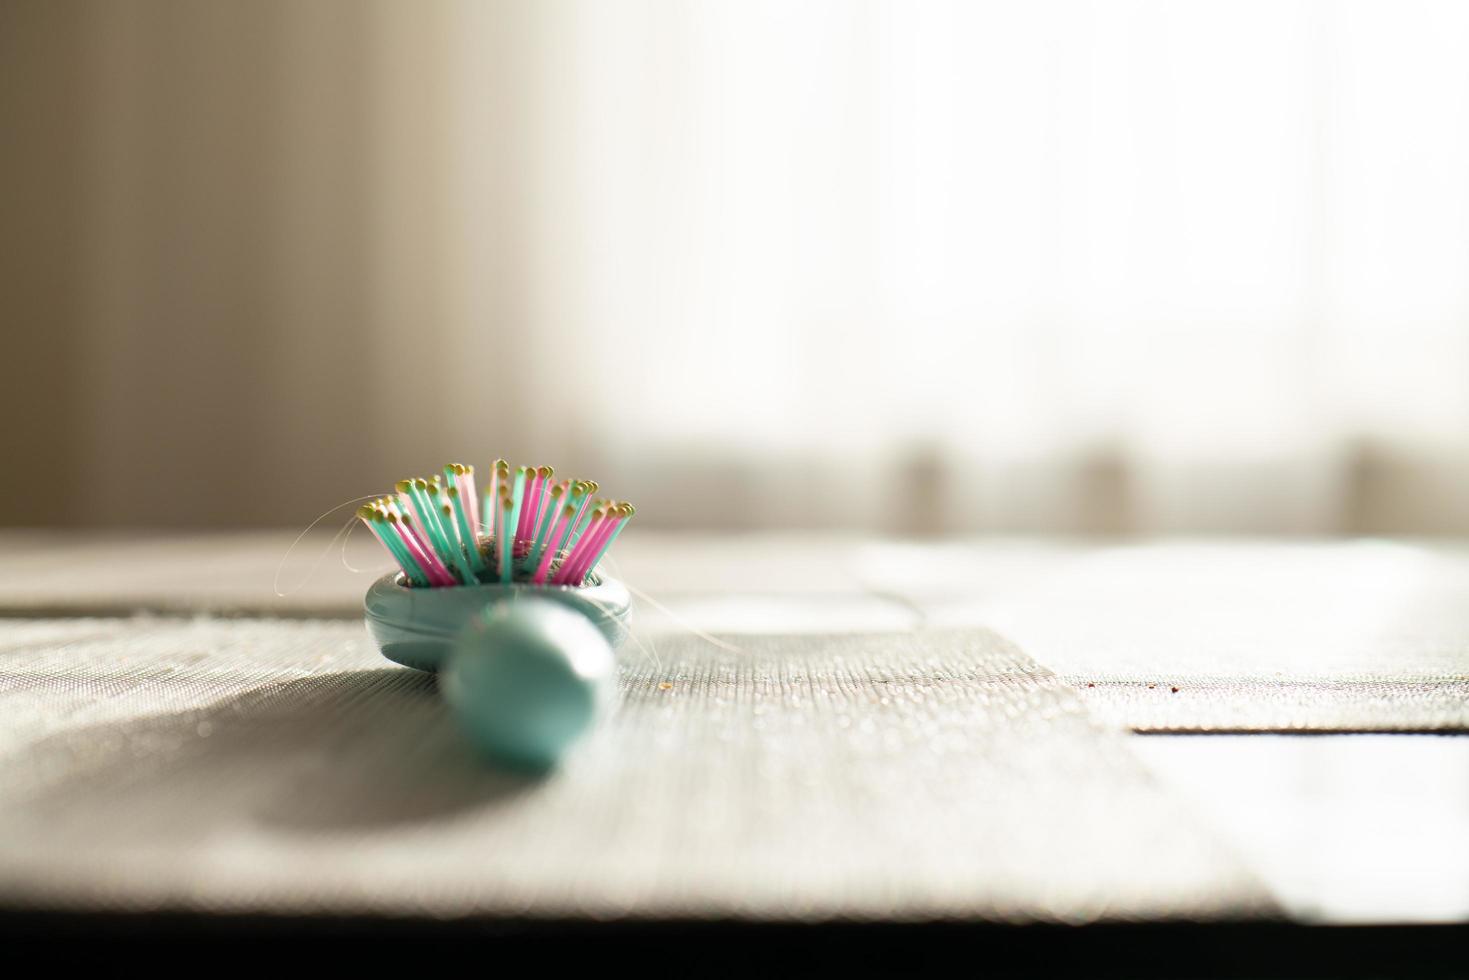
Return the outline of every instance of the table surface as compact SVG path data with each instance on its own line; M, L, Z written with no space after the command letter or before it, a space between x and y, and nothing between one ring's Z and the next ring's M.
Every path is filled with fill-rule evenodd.
M1089 701L1084 678L1139 671L1160 676L1215 676L1224 662L1244 674L1323 679L1401 666L1429 695L1469 681L1469 554L1457 542L1309 542L1161 541L1140 543L1019 539L896 541L809 535L724 536L643 532L619 540L616 571L637 590L641 633L654 649L709 634L750 638L750 649L763 649L761 637L821 637L824 651L915 631L991 629L1077 690L1101 729L1110 730L1167 802L1228 851L1285 917L1311 923L1464 922L1469 917L1469 742L1453 712L1410 717L1409 731L1429 718L1440 732L1341 735L1317 723L1294 734L1136 734L1108 701ZM309 539L292 549L292 534L110 535L18 531L1 533L0 637L11 641L39 622L210 617L215 628L247 635L254 623L278 620L351 621L360 615L362 591L384 564L370 541ZM0 663L24 647L0 643Z

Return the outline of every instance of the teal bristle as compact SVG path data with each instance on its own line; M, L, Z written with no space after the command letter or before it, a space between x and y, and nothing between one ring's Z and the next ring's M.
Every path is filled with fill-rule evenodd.
M392 492L359 508L357 514L400 566L405 584L414 588L435 588L494 582L532 584L542 587L580 587L607 553L634 511L630 504L593 498L600 486L594 481L568 479L552 482L552 467L513 467L501 458L490 467L490 477L477 513L465 493L474 493L473 468L460 464L447 464L440 475L399 480ZM587 561L588 547L581 548L574 562L568 565L578 541L592 523L594 512L618 523L608 537L590 542L597 552ZM516 535L524 512L524 535Z

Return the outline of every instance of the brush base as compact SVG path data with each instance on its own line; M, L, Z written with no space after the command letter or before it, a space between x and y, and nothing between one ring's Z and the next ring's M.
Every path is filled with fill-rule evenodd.
M631 598L627 589L619 580L594 576L586 586L540 586L522 583L420 588L406 586L400 573L391 573L375 581L366 594L364 603L367 628L384 656L398 664L435 673L445 665L458 635L470 620L493 602L531 597L561 604L582 614L599 630L613 649L619 646L627 636L631 614Z

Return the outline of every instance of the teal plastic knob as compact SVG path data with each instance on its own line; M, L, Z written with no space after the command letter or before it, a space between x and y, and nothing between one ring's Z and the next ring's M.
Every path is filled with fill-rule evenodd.
M543 770L553 766L567 747L591 726L601 706L609 700L616 665L608 640L587 617L558 602L523 594L487 605L464 626L440 675L441 691L477 749L495 760L520 768Z

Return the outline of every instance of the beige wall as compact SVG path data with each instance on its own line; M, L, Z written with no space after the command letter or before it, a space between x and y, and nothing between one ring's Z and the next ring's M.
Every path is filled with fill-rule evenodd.
M311 508L368 491L405 469L433 465L454 453L433 421L434 392L419 387L416 409L377 385L399 356L415 363L400 375L411 385L424 385L444 323L442 132L434 108L443 102L438 30L445 6L328 2L51 2L0 4L0 97L7 140L0 163L5 334L3 467L3 523L161 524L292 524ZM401 355L374 356L388 332Z
M6 148L2 185L21 219L4 230L5 245L23 257L5 267L8 294L23 297L6 315L24 356L6 361L8 416L29 419L7 435L21 442L6 454L5 502L16 522L200 523L218 520L267 521L292 495L281 486L321 481L330 493L366 479L365 392L338 379L359 372L363 361L353 336L366 310L361 283L368 277L362 169L365 141L363 18L352 3L302 6L330 20L316 25L282 4L36 3L3 6L7 112L28 136ZM54 494L37 494L28 474L44 475ZM308 449L317 440L331 447L317 457Z
M76 122L84 103L79 41L84 18L81 7L26 1L0 6L0 131L6 136L0 164L0 313L4 323L0 371L0 410L7 421L0 428L0 506L9 523L68 521L76 511L74 489L81 467L76 437L79 430L80 296L73 280L84 244L82 131Z

